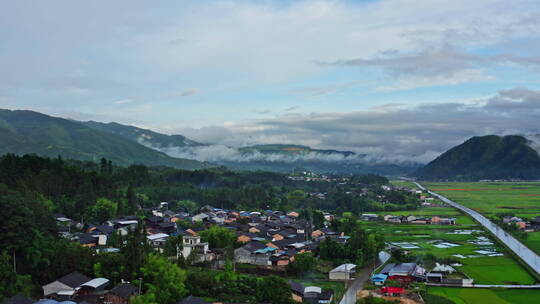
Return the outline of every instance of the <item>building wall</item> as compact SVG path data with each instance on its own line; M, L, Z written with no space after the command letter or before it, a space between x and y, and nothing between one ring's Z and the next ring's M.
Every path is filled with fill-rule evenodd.
M330 272L329 275L329 279L332 280L346 280L350 279L350 277L349 273L345 272Z
M110 302L114 304L128 304L130 303L130 299L126 299L113 294L109 294L111 293L105 295L105 298L107 302Z

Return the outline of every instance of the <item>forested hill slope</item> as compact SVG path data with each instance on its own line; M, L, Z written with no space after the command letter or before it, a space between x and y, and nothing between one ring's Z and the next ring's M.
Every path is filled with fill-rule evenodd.
M93 129L75 121L54 117L31 111L22 111L0 110L0 155L11 153L22 155L32 153L45 156L54 157L59 155L65 158L71 159L95 161L105 157L119 165L142 164L153 166L168 166L177 168L194 169L208 166L207 164L192 160L173 158L163 153L146 147L138 143L114 134Z
M114 122L108 123L104 123L92 121L82 122L82 124L93 129L118 135L127 139L153 147L159 149L159 148L176 147L184 147L201 146L202 144L189 139L181 135L168 135L155 132L151 130L121 124Z
M525 137L513 135L501 137L502 136L488 135L490 136L473 137L462 144L455 147L449 150L419 170L416 175L419 179L428 180L470 180L493 179L536 179L540 178L540 157L537 151L530 147L528 141Z

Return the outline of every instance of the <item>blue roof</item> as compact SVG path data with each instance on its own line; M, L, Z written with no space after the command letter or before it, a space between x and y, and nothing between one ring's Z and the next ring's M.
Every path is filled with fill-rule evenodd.
M384 274L374 274L371 278L372 281L384 281L386 280L388 276Z
M253 252L256 253L267 253L273 251L277 250L276 249L276 248L271 247L267 247L265 248L256 250L256 251Z
M35 304L57 304L60 303L54 300L48 299L44 299L34 303Z

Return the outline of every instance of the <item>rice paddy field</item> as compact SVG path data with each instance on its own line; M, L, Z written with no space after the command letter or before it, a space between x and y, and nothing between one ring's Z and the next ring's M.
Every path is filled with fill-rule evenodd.
M423 183L424 186L431 190L441 194L452 200L475 210L489 217L494 217L502 213L508 213L526 219L530 219L540 215L540 182L500 182L496 183L492 182L476 182L474 183ZM531 232L523 243L540 255L540 232Z
M457 218L457 226L396 224L373 222L365 225L383 232L388 243L419 254L431 253L438 257L453 257L461 266L454 267L464 275L474 279L476 284L533 284L536 280L519 264L479 226L469 217L450 207L424 207L420 210L391 212L389 214L399 215L440 216ZM421 183L426 187L462 204L492 217L503 212L526 218L540 215L540 183ZM428 287L428 293L447 298L458 304L481 303L487 301L491 304L504 303L523 303L540 302L540 290L528 290ZM526 244L534 250L540 253L540 232L534 232L529 234ZM397 185L412 188L417 187L409 182L392 182Z
M512 213L517 216L528 218L534 217L540 215L540 182L485 182L463 183L440 183L426 182L421 185L448 198L475 210L485 215L490 216L500 213Z
M540 290L526 289L527 290L507 289L491 289L469 288L457 288L435 287L428 287L427 293L444 297L452 301L457 304L475 304L479 303L500 304L524 304L537 303L540 296Z
M441 258L450 257L463 266L459 266L455 268L466 276L474 279L476 284L535 284L534 278L505 252L504 248L492 241L486 233L477 226L450 226L428 225L392 224L377 222L364 222L366 229L373 229L383 233L388 244L419 255L429 253Z

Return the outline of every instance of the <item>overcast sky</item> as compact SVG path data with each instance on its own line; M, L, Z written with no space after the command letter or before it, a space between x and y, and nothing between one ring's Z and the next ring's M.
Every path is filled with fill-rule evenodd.
M538 1L472 0L260 1L18 1L1 1L0 9L0 108L34 110L54 115L84 120L115 121L149 128L168 133L181 133L200 141L224 144L271 143L301 143L320 148L333 148L375 153L387 156L428 159L472 135L538 132L540 128L540 8Z

